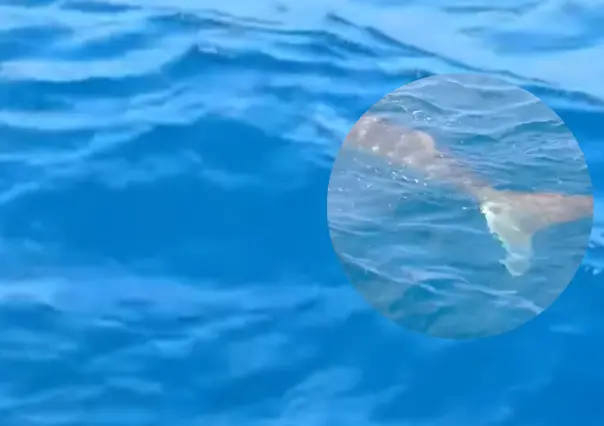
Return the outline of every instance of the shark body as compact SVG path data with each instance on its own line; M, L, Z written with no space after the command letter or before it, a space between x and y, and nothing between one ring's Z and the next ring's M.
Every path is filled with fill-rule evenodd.
M552 193L526 193L496 189L475 175L456 159L438 150L434 138L425 132L409 129L392 123L386 118L366 114L354 126L346 139L345 144L386 158L393 164L419 171L428 179L446 182L453 185L459 190L471 195L479 205L490 232L498 238L506 252L506 258L501 261L512 276L524 275L530 268L533 251L533 235L542 229L558 224L578 220L593 215L593 197L588 195L564 195Z

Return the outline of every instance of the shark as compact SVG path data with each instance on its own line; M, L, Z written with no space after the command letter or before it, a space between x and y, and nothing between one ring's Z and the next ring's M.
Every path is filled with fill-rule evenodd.
M346 138L344 145L386 158L390 164L419 171L427 179L445 182L470 196L478 205L490 233L497 238L505 251L505 258L500 261L513 277L523 276L530 268L534 254L533 243L534 235L543 229L559 224L587 218L593 215L593 195L572 195L553 193L529 193L497 189L476 175L456 158L439 150L434 138L426 132L409 128L394 123L388 118L372 114L364 114L353 127Z

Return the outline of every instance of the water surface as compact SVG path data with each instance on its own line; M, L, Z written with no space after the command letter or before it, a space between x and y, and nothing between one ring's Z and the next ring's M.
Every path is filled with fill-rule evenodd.
M0 277L1 370L0 409L4 425L284 425L412 424L417 425L601 425L604 419L601 403L604 309L600 272L604 269L601 125L604 110L602 6L592 1L549 2L509 1L505 5L482 1L310 1L211 2L203 0L26 0L0 3ZM497 338L452 344L407 332L372 309L350 285L331 246L326 219L326 196L331 164L348 129L369 106L394 89L423 76L456 72L491 72L532 91L556 111L576 137L586 155L597 199L592 245L571 286L548 311L519 330Z

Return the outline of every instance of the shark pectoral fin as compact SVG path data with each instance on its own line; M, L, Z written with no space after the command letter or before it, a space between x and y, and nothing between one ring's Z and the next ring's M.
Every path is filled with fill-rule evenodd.
M486 201L481 206L481 210L486 220L490 232L498 238L506 252L506 257L501 261L508 271L513 276L520 276L526 273L530 268L533 255L533 248L532 244L533 232L523 229L522 216L513 214L512 207L504 202L496 202Z
M520 276L525 274L530 268L533 255L531 236L525 237L525 241L521 243L515 243L511 244L503 237L499 236L499 237L507 252L506 258L501 261L508 271L513 276Z

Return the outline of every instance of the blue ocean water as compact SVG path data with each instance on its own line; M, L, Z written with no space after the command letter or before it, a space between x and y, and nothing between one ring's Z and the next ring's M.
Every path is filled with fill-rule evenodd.
M368 0L289 1L125 0L5 0L0 3L0 296L0 414L3 425L350 425L601 425L604 419L600 395L604 386L604 292L600 283L604 269L603 162L600 128L604 107L602 22L604 6L594 1L390 1ZM428 338L402 329L372 310L348 282L330 243L326 220L326 199L330 168L345 134L361 114L385 94L419 77L452 72L488 72L526 88L553 108L576 136L587 158L596 197L596 214L591 246L571 286L547 311L522 328L499 337L459 343Z

